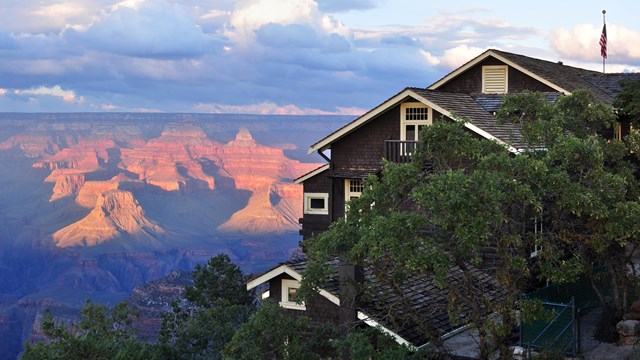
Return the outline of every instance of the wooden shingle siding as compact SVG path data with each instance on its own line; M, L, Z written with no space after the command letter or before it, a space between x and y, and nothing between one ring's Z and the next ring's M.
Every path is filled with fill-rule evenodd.
M444 92L469 93L482 93L482 66L495 65L505 65L502 62L492 57L489 57L472 68L437 89ZM508 89L509 93L514 93L521 92L525 90L545 92L554 92L555 90L546 85L519 71L512 67L508 68Z
M289 316L294 317L306 316L309 317L311 327L313 328L319 326L328 322L335 325L339 325L339 307L319 294L317 294L305 304L306 306L306 310L283 309ZM282 301L281 297L282 289L282 279L294 279L287 275L283 275L272 279L269 282L269 299L276 302Z
M332 144L332 171L369 171L374 172L381 168L381 161L384 156L385 147L384 140L400 140L400 106L395 106L364 126Z
M332 214L332 221L342 218L344 218L345 212L345 183L344 179L340 178L333 178L332 181L334 200L331 204L332 208L331 210Z
M299 233L303 238L305 240L324 231L326 231L332 221L332 216L331 205L333 201L332 196L332 180L328 177L329 169L312 177L304 181L303 186L305 193L325 193L329 195L328 201L329 207L329 214L325 215L311 214L303 214L303 218L299 221L302 227Z
M299 223L301 224L301 229L299 233L303 238L304 241L323 232L327 230L331 223L329 215L321 215L305 214L304 217L299 219Z

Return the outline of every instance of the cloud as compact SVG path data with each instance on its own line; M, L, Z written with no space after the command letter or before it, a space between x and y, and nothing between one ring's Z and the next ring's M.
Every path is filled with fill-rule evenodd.
M364 113L364 109L352 107L349 108L337 107L335 111L327 111L318 109L302 108L292 104L278 105L272 102L264 102L256 104L240 105L206 104L202 103L195 104L194 108L199 111L213 113L231 113L250 114L273 115L358 115Z
M8 33L0 30L0 50L11 50L18 49L19 45L18 46L18 42L15 38L15 37Z
M156 1L134 0L128 0L116 4L97 21L85 29L79 29L68 27L63 34L64 38L71 42L86 48L128 56L148 58L171 58L194 57L202 55L207 49L209 45L207 38L194 21L180 5L162 0Z
M382 1L378 0L317 0L318 5L320 10L326 12L341 12L353 10L365 10L375 8Z
M602 27L589 24L582 24L570 29L561 28L555 29L551 32L551 46L557 53L570 59L586 61L596 61L601 60L599 41ZM623 63L628 62L636 66L640 65L640 48L630 44L640 44L640 32L631 30L624 27L607 24L607 44L609 61L619 63Z
M456 68L462 65L471 59L477 56L486 50L488 48L472 47L465 45L461 45L456 47L445 50L444 54L440 58L440 62L446 66L452 69Z
M318 34L326 35L334 33L349 38L350 30L345 26L319 10L316 2L312 0L245 0L239 1L230 18L230 27L227 34L233 43L245 49L250 47L256 39L256 31L268 24L290 25L295 24L305 24L310 27Z
M24 96L47 96L56 97L61 99L66 102L73 103L81 103L84 101L83 97L78 97L74 91L68 90L64 90L58 85L51 87L46 87L42 86L37 88L31 89L22 90L18 89L13 91L15 95Z

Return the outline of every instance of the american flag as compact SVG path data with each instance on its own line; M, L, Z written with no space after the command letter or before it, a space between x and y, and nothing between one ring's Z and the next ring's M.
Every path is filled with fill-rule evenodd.
M607 57L607 39L606 28L606 24L604 24L599 42L601 55L605 60Z

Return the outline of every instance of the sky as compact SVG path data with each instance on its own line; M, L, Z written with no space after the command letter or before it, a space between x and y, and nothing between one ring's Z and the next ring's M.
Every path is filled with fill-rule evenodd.
M640 72L640 24L637 20L640 4L636 0L610 1L521 1L327 0L0 0L0 112L176 112L278 114L361 114L409 86L426 87L486 49L494 48L601 71L602 63L598 42L602 28L602 10L606 9L608 44L607 72Z

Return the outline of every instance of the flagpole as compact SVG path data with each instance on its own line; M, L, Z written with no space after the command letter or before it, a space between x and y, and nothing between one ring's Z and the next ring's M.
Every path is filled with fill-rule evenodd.
M605 18L606 10L603 9L602 11L603 17L603 26L606 26L606 22ZM606 56L603 56L603 75L605 72L605 64Z

